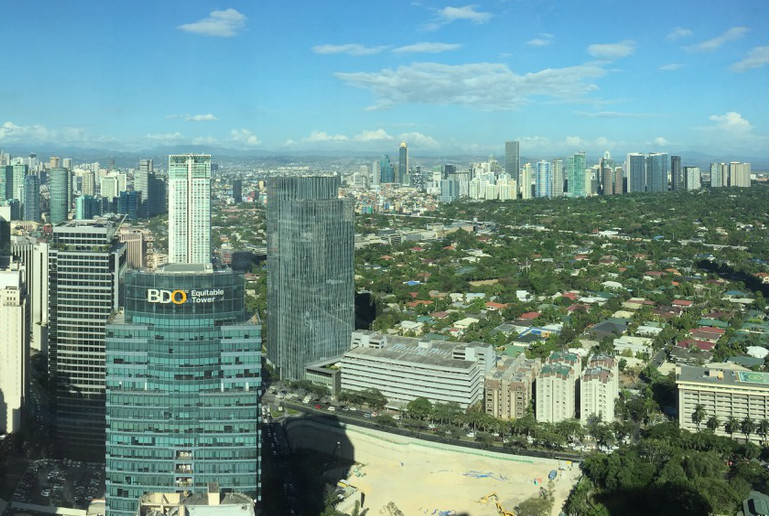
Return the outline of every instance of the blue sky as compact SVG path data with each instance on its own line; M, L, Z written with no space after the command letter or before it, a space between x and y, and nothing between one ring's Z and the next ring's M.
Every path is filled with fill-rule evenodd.
M579 151L701 152L736 156L766 156L769 145L769 1L649 0L642 2L598 0L571 1L519 0L467 3L372 1L154 1L4 1L0 20L0 60L5 74L0 84L0 147L57 145L135 151L166 145L199 145L266 152L307 151L397 152L399 141L406 140L413 154L503 154L504 140L519 139L524 156L553 156Z

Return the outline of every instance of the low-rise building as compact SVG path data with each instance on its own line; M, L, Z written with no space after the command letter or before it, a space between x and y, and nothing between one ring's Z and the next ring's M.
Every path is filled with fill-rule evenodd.
M541 367L541 359L526 359L525 354L520 353L517 357L502 357L486 377L484 389L485 393L484 404L486 413L497 418L510 419L523 417L526 413L533 398L533 383Z
M623 336L614 339L613 344L615 352L618 354L628 351L634 355L638 353L646 353L650 354L652 350L652 345L653 339L645 337L629 336Z
M552 353L545 364L537 375L535 408L536 420L554 423L576 417L576 383L580 375L581 367L581 360L577 354L558 351Z
M192 492L168 492L162 493L156 492L146 494L140 498L136 516L255 516L255 505L253 499L242 493L232 492L220 493L218 483L213 482L208 484L208 489L206 493Z
M618 369L618 362L616 358L606 355L594 355L588 361L587 367L582 374L580 384L580 419L585 423L592 418L596 418L604 422L612 422L615 418L615 403L619 392Z
M751 371L709 368L690 366L681 366L676 368L676 382L678 389L679 427L694 432L706 427L711 418L718 422L714 432L718 435L742 438L746 437L741 428L742 422L749 418L756 426L764 419L769 420L769 373ZM750 441L758 443L763 439L755 431L746 436ZM732 432L727 432L730 420L735 426L731 426Z
M396 336L366 331L354 331L351 337L351 348L342 358L341 389L360 391L367 389L378 389L389 401L408 402L422 396L434 403L457 402L463 409L482 399L485 376L495 363L495 354L492 346L479 342L467 344Z

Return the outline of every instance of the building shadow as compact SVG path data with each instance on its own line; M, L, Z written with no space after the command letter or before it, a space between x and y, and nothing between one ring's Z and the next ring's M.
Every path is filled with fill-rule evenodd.
M286 419L281 425L289 442L291 453L288 461L298 489L302 489L300 497L305 498L308 503L299 506L295 514L310 516L318 516L333 502L337 511L343 514L352 514L357 501L360 515L374 516L385 513L383 507L374 507L366 498L365 492L357 486L365 475L365 470L356 460L356 451L352 442L347 435L343 422L336 415L310 412L299 416ZM451 512L451 516L468 516L470 514ZM373 423L365 426L375 429L384 430ZM266 446L264 454L270 453ZM292 514L288 512L280 514Z
M349 504L352 509L356 500L361 501L361 494L344 482L354 465L354 449L339 421L333 416L307 414L267 425L263 428L262 469L262 515L277 514L315 516L322 514L328 506Z

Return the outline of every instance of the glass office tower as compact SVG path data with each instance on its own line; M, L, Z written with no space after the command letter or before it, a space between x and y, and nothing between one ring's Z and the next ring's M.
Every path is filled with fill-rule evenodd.
M206 492L208 482L218 482L222 489L241 492L255 499L260 497L259 393L261 381L261 326L244 307L244 275L230 271L213 271L211 264L170 264L158 272L130 271L125 277L125 309L113 318L107 328L106 365L107 369L106 496L108 516L134 516L140 495L152 492Z
M127 267L125 244L118 241L116 235L121 219L114 217L90 220L70 221L55 226L48 256L49 320L49 385L55 412L55 435L59 453L71 458L101 461L104 455L105 329L108 320L121 304L121 282Z
M273 177L268 182L267 217L267 295L268 355L282 379L303 380L306 366L319 360L339 356L349 349L354 320L354 240L353 213L351 203L338 198L339 176L306 176L302 177Z
M168 176L168 263L181 263L204 264L211 263L211 156L202 154L169 155Z

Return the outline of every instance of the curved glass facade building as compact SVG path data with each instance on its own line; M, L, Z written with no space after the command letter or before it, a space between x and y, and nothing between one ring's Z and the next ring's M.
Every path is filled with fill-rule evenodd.
M255 499L260 499L259 393L261 382L261 326L244 307L244 276L230 271L214 271L209 264L172 264L157 272L128 272L125 281L125 309L107 326L107 366L106 495L108 515L134 516L140 495L151 492L186 491L205 493L209 482L218 482L222 489L241 492Z
M282 379L303 379L306 366L317 361L342 355L349 347L354 321L354 240L353 211L350 203L338 197L339 178L335 176L303 176L299 177L274 177L268 181L267 218L267 354Z

